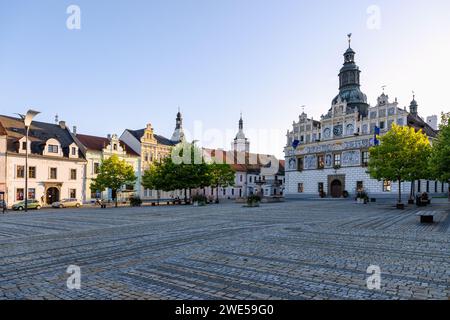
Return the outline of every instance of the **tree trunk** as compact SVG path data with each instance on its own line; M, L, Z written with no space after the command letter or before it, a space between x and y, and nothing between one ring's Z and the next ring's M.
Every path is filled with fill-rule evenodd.
M402 203L401 192L401 180L399 177L398 184L398 203L400 204Z
M219 185L217 185L216 188L216 203L219 203Z
M186 205L187 203L187 190L185 187L184 192L184 199Z

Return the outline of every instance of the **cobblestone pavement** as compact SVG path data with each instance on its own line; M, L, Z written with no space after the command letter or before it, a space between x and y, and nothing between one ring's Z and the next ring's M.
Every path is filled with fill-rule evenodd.
M106 209L56 210L0 215L0 299L296 299L448 299L450 295L450 212L448 203L436 204L424 210L435 210L437 223L430 225L421 225L416 213L420 210L412 207L400 212L384 204L359 205L348 201L291 201L279 204L265 204L258 208L245 208L237 204L225 204L194 208L183 206ZM69 276L66 272L68 265L79 265L82 273L80 290L69 290L65 284ZM378 265L381 269L381 290L369 290L366 285L368 265Z

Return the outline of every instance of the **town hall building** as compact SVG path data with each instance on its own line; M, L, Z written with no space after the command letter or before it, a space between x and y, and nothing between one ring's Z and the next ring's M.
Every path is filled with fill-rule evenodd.
M287 145L285 149L286 166L285 171L286 177L285 196L289 198L317 197L322 196L339 198L347 194L353 196L360 191L366 191L370 197L388 198L396 196L398 190L397 184L390 181L379 181L371 178L367 172L369 157L369 148L375 145L375 131L381 135L389 131L394 123L401 126L410 126L423 131L431 141L437 136L437 116L432 116L424 120L418 115L418 104L414 96L409 106L409 111L406 107L401 108L397 100L391 101L388 95L383 92L378 98L375 106L370 106L367 100L367 96L361 91L360 76L361 72L355 61L355 51L350 47L351 41L349 36L349 47L344 54L344 64L339 73L339 94L332 100L331 107L325 115L318 121L311 119L303 112L299 117L298 121L293 123L293 129L287 131ZM434 181L422 181L416 181L415 191L426 192L432 195L446 193L449 185ZM402 194L409 194L411 187L411 183L402 183Z

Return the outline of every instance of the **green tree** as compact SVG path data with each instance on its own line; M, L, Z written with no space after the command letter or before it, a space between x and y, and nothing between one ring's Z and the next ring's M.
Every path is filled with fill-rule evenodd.
M450 184L450 112L442 115L442 119L439 133L437 138L433 141L432 152L430 159L430 170L432 173L434 178L444 183L449 182Z
M103 160L100 166L98 175L92 182L90 186L91 190L95 190L101 192L109 188L113 191L115 201L116 208L118 204L117 194L122 188L125 185L132 185L135 183L136 179L133 166L129 164L124 160L120 160L117 155L114 155L109 158L105 160Z
M208 169L210 178L210 185L216 188L216 203L219 203L219 187L225 188L231 186L235 185L235 172L230 165L226 163L222 164L214 162L208 165Z
M417 177L425 175L431 149L430 143L425 134L421 131L416 132L413 128L405 126L399 126L394 124L391 130L383 136L379 138L381 142L379 146L372 147L370 150L369 171L371 177L380 180L398 181L398 203L402 204L401 185L402 181L409 181Z

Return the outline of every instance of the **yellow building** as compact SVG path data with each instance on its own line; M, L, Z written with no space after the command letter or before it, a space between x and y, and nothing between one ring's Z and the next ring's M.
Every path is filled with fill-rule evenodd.
M143 174L150 166L153 162L158 162L171 155L172 148L184 140L184 135L182 125L182 117L180 112L178 112L176 120L176 127L171 139L155 134L154 130L151 124L147 124L146 128L138 130L134 130L126 129L121 136L120 140L127 144L131 148L141 157L141 167L138 176L139 193L142 199L156 199L158 194L156 190L144 190L141 185L140 181ZM170 193L160 192L160 198L169 198L173 195Z

